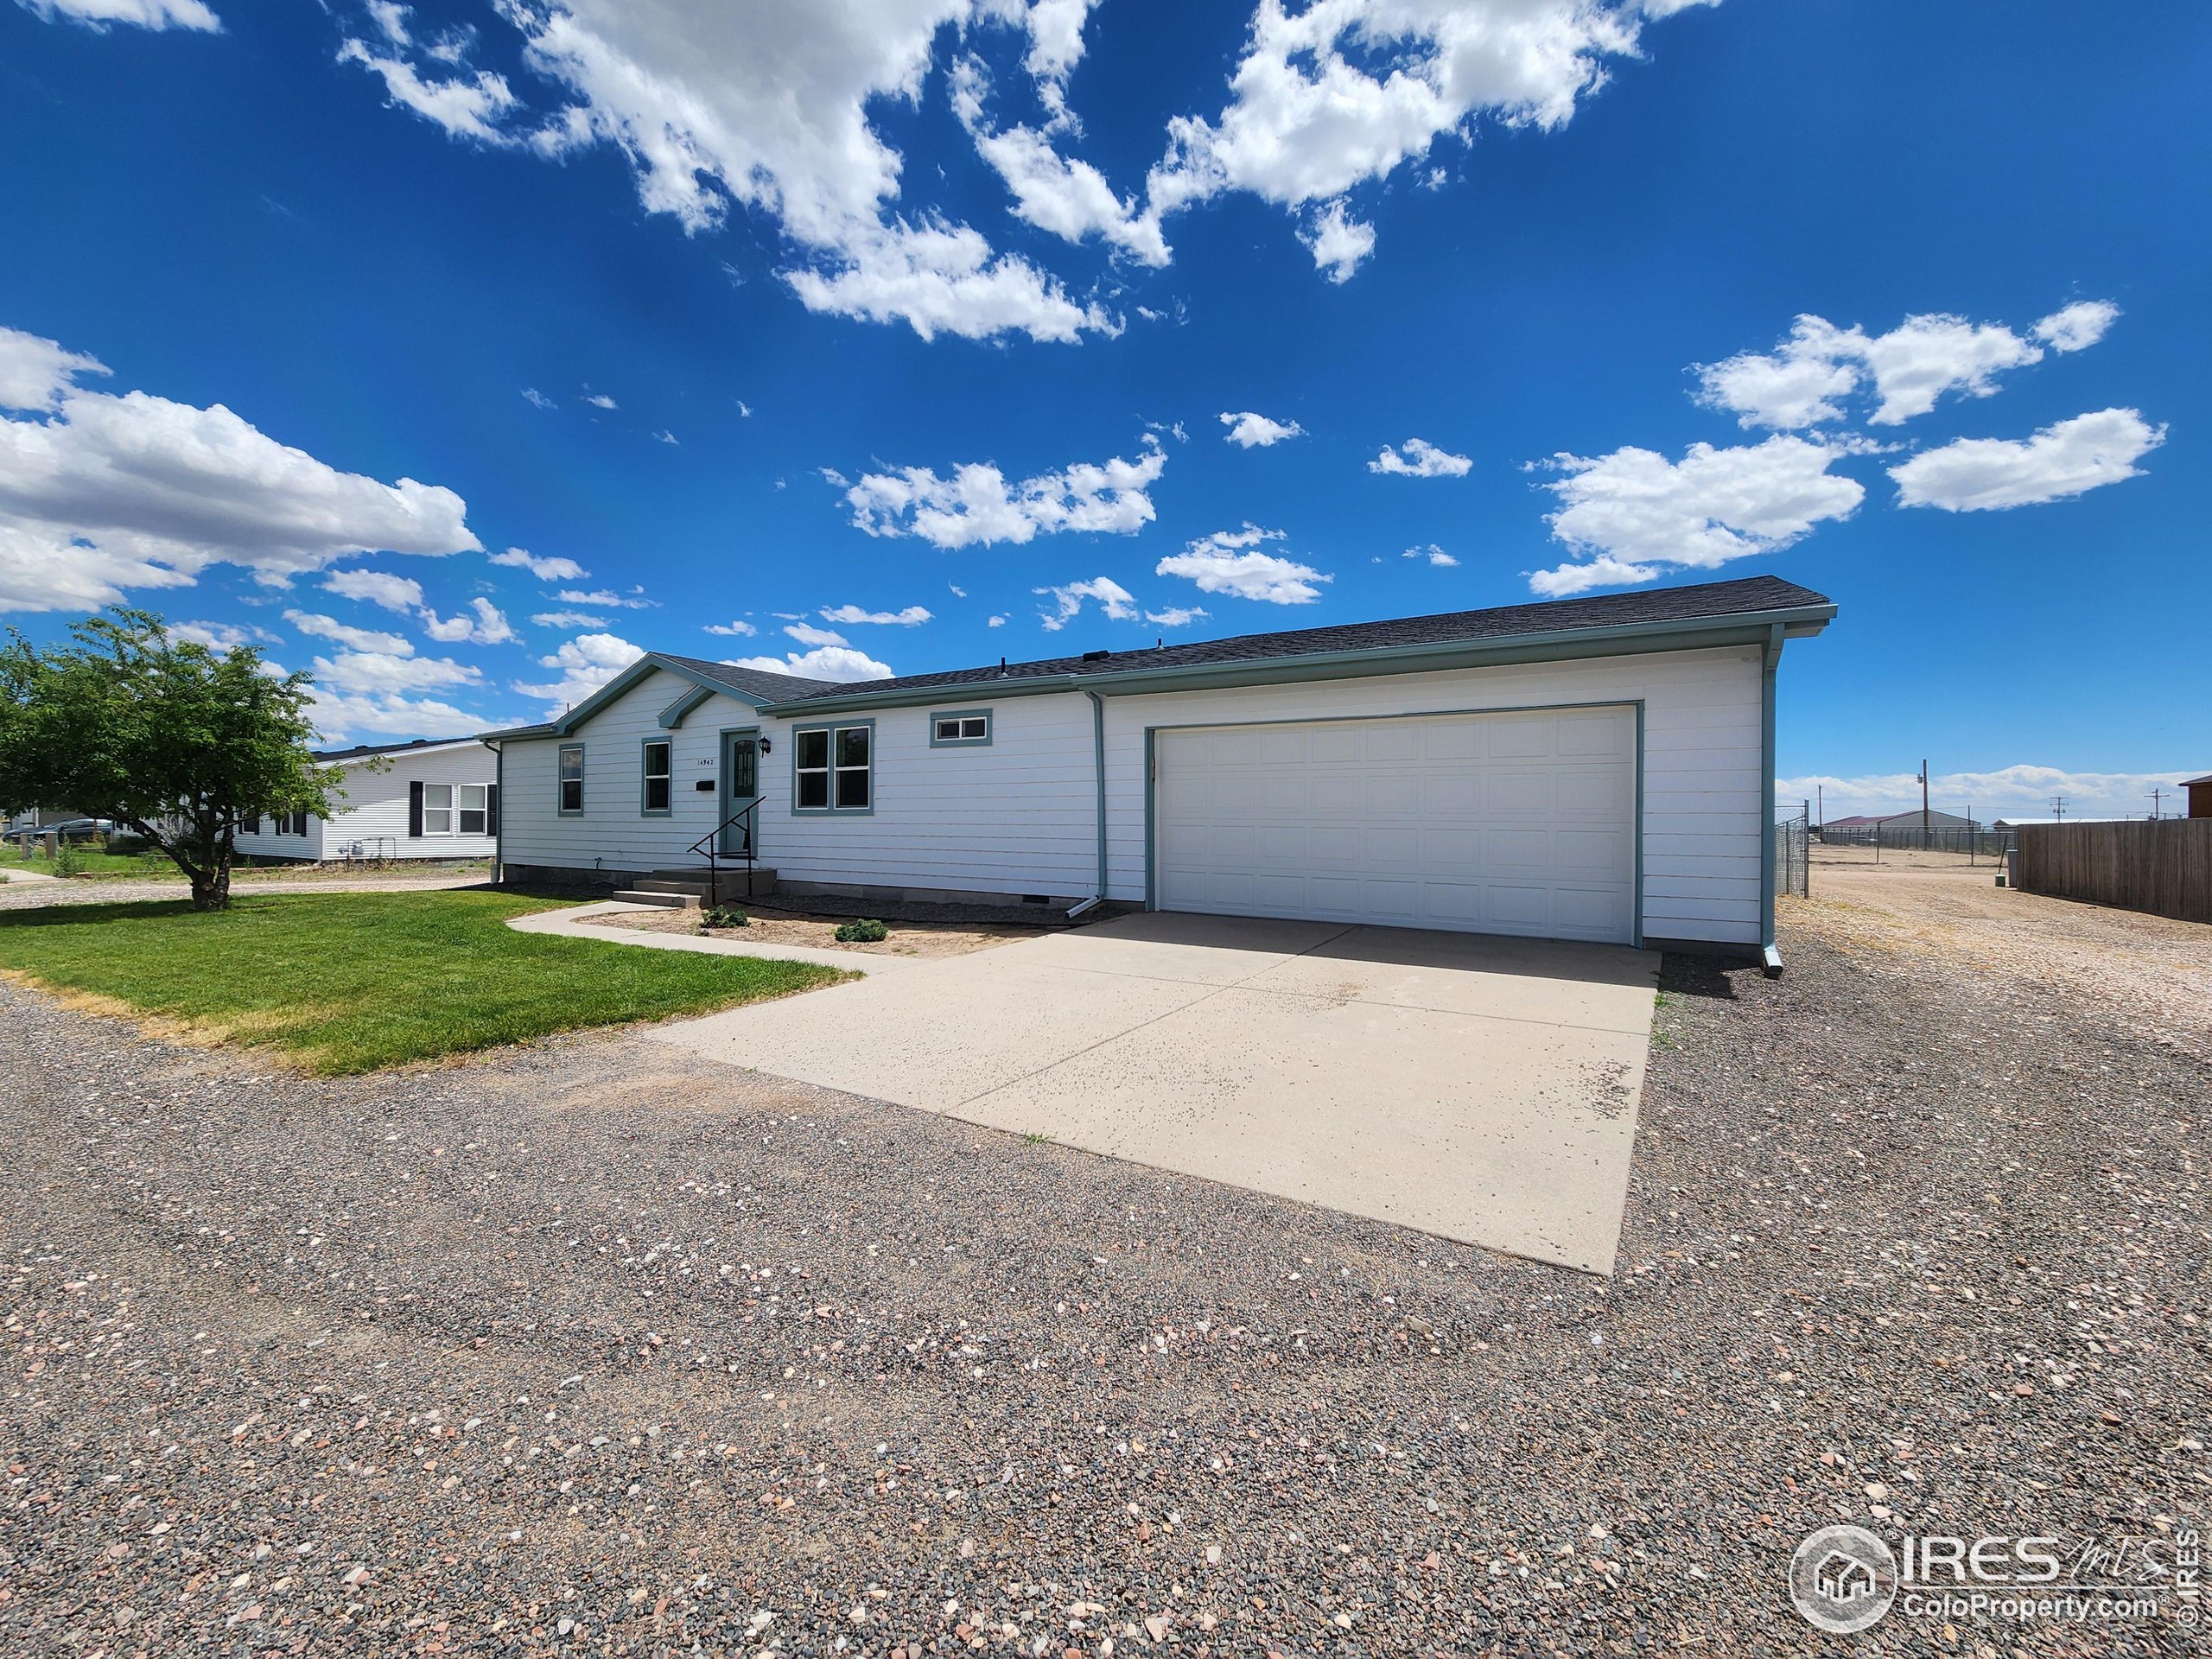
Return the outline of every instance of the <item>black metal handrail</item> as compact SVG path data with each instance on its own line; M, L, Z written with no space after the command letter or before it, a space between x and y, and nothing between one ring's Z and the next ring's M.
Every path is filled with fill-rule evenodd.
M710 908L721 903L719 885L719 842L728 828L744 823L743 848L747 879L745 891L748 899L753 894L757 841L757 812L761 803L758 797L690 847L690 853L705 855L709 867L709 887L706 903Z

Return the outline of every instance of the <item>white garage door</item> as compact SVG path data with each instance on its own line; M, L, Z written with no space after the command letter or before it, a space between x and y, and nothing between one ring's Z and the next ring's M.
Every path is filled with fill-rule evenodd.
M1165 729L1155 737L1155 901L1165 910L1298 918L1609 942L1633 942L1635 899L1636 716L1631 707Z

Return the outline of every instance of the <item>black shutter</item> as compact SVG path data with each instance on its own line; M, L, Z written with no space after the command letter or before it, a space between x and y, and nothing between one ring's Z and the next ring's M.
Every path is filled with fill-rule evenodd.
M242 819L240 827L245 833L257 836L260 832L260 818L257 813Z
M409 821L408 834L410 838L420 838L423 833L424 783L419 779L410 781L409 791Z
M499 831L499 791L498 785L494 784L486 786L486 834L496 838Z

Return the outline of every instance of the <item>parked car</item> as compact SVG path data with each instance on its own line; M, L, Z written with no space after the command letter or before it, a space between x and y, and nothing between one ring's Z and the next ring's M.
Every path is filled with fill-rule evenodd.
M51 832L65 841L77 842L106 837L114 834L117 827L112 821L102 818L84 817L68 820L44 827L32 833L41 836Z

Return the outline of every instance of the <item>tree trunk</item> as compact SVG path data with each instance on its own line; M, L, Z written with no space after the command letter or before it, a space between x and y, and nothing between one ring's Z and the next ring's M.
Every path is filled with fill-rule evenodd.
M194 911L206 912L227 910L230 903L230 869L227 865L191 871L192 902Z

